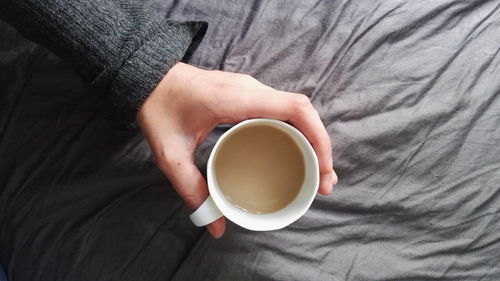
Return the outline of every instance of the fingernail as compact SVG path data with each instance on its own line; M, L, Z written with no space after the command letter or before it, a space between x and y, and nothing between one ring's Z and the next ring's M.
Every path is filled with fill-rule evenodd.
M325 181L328 182L329 179L331 183L334 177L334 173L332 171L330 172L326 175L326 177ZM330 183L330 185L327 184L326 188L327 188L325 196L326 195L327 195L331 193L333 189L333 187Z
M222 235L216 235L216 231L214 227L212 226L214 225L209 225L206 227L211 236L215 239L219 239Z
M332 178L332 187L336 185L338 182L338 177L334 170L332 170L332 175L333 173Z

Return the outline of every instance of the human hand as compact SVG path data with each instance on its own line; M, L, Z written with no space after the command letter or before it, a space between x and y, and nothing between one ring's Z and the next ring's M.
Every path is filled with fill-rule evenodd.
M270 118L289 122L303 133L312 145L318 157L320 172L319 193L326 195L330 193L337 180L337 175L333 172L331 142L329 136L317 112L305 95L279 91L263 84L247 75L218 71L203 70L183 63L176 63L163 78L142 106L137 115L137 121L150 145L158 165L172 183L175 189L189 208L194 210L204 202L208 195L208 188L205 180L194 163L194 151L218 123L234 124L250 118ZM206 227L214 239L222 236L225 230L225 221L224 216Z

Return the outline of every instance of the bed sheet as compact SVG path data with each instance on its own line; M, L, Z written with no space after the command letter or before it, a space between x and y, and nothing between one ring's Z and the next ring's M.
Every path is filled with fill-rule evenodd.
M271 232L251 232L230 224L224 238L215 241L202 229L194 228L187 219L188 212L155 166L146 142L138 131L122 131L104 119L99 98L86 91L85 85L73 69L48 51L26 40L5 24L0 25L0 58L0 258L11 280L440 280L500 280L500 8L500 1L360 1L252 1L180 0L176 1L149 1L151 5L170 18L205 20L210 24L207 34L189 63L205 68L246 73L277 89L307 94L319 112L333 141L334 165L341 181L330 196L318 196L305 216L285 229ZM216 139L227 128L221 127L211 134L197 153L197 162L203 170L209 153Z

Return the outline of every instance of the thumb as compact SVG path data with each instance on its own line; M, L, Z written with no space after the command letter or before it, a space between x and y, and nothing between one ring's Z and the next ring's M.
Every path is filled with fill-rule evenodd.
M207 198L209 194L207 184L202 175L194 163L193 154L188 152L182 153L182 150L174 150L176 155L171 155L165 158L169 159L158 165L163 172L164 172L188 208L195 211ZM225 228L225 220L223 216L207 226L207 229L214 238L219 238L224 234Z

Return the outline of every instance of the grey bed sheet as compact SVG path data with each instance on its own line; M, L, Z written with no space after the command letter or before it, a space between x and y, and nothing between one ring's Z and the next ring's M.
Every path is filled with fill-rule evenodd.
M230 223L223 239L214 240L202 229L194 228L187 219L188 212L156 168L146 143L138 131L121 131L104 119L98 97L86 93L84 83L70 67L46 50L23 39L5 24L1 24L0 57L0 235L0 260L13 280L500 280L500 1L360 1L248 1L181 0L177 1L152 1L151 4L171 18L209 21L209 29L201 45L190 62L204 68L246 73L278 89L307 94L318 110L333 141L334 165L341 181L330 196L318 196L305 216L285 229L271 232L250 232ZM196 156L202 170L211 147L224 128L218 128L203 145Z

